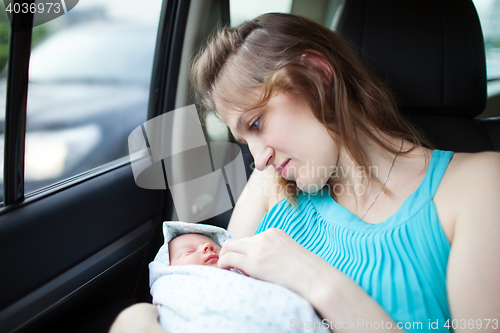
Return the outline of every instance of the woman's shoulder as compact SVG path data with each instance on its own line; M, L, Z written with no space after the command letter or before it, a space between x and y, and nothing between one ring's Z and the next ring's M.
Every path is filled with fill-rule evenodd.
M500 153L494 152L482 152L480 153L455 153L445 174L446 179L445 188L448 192L454 192L457 197L458 202L463 202L465 208L471 207L471 204L478 200L483 200L484 198L492 195L498 191L500 187Z
M479 153L454 153L441 182L434 198L437 211L445 232L448 230L449 240L452 241L456 224L465 217L466 223L482 223L472 216L479 216L476 214L494 215L493 209L496 209L497 204L491 204L491 199L500 197L500 153L492 152L483 152Z
M452 180L458 186L473 186L478 181L482 179L487 179L490 177L494 177L500 173L500 153L496 152L483 152L479 153L454 153L454 154L450 162L445 175Z
M498 186L498 181L500 181L500 153L494 152L483 152L479 153L454 153L447 168L439 189L440 190L446 192L451 196L455 192L455 196L466 197L477 195L477 191L483 190L487 192L491 188Z

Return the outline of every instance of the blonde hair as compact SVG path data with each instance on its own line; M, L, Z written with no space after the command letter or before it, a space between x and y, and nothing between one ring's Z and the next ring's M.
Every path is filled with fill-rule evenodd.
M400 113L396 102L390 91L364 67L351 47L336 33L308 19L293 15L273 13L262 15L235 28L223 27L218 30L194 59L191 74L192 83L199 101L207 109L214 109L216 103L242 112L265 105L275 92L285 92L300 95L309 103L314 115L332 134L337 145L345 149L356 165L364 170L368 169L367 154L359 139L359 135L363 134L387 151L397 155L400 151L378 134L404 139L414 143L413 147L400 153L408 153L418 146L429 146L423 137ZM293 204L299 191L295 183L279 177L279 183L282 189L287 188L285 195ZM307 65L303 60L303 55L308 53L319 58L330 68ZM369 175L378 185L382 185L377 179ZM249 98L256 91L258 96Z

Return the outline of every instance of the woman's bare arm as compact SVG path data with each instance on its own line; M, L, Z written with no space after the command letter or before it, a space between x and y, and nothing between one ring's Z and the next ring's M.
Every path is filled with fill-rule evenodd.
M273 167L269 167L263 171L254 170L236 204L229 223L228 231L234 239L255 235L254 234L266 212L277 202L283 198L283 194L279 195L275 194L276 190L273 186L275 177L275 172Z
M446 203L454 207L445 207L455 212L455 225L447 272L447 289L451 315L458 325L456 332L466 331L497 332L500 327L500 215L500 154L494 153L483 153L479 154L461 154L448 180L447 189L449 199Z

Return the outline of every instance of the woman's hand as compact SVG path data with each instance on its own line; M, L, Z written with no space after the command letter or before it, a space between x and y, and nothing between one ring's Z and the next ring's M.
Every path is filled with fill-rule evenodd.
M351 279L342 273L318 256L310 252L295 241L283 231L278 229L269 229L260 234L236 240L229 240L225 242L221 250L218 264L220 268L236 268L255 278L279 284L295 292L308 300L324 319L331 323L348 324L346 328L336 329L335 332L357 332L357 329L351 329L348 323L355 322L359 317L371 322L379 321L390 322L394 328L396 324L380 306L376 301L371 298L368 294ZM400 330L373 330L377 332L395 332Z
M282 230L276 229L269 229L257 235L236 240L229 240L225 242L222 248L218 264L221 269L236 268L246 274L259 279L279 284L288 288L308 299L312 288L312 284L317 278L317 271L323 269L334 269L329 264L319 257L306 249L296 242Z
M125 309L117 316L110 329L109 333L161 333L165 333L160 325L158 318L158 311L156 306L148 303L137 303Z

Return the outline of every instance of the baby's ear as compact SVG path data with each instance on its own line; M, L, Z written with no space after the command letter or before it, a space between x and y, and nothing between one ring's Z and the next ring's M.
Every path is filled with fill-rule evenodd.
M303 53L299 62L303 64L307 67L316 69L323 73L327 83L331 83L333 76L333 71L329 63L322 53L318 51L310 49Z

